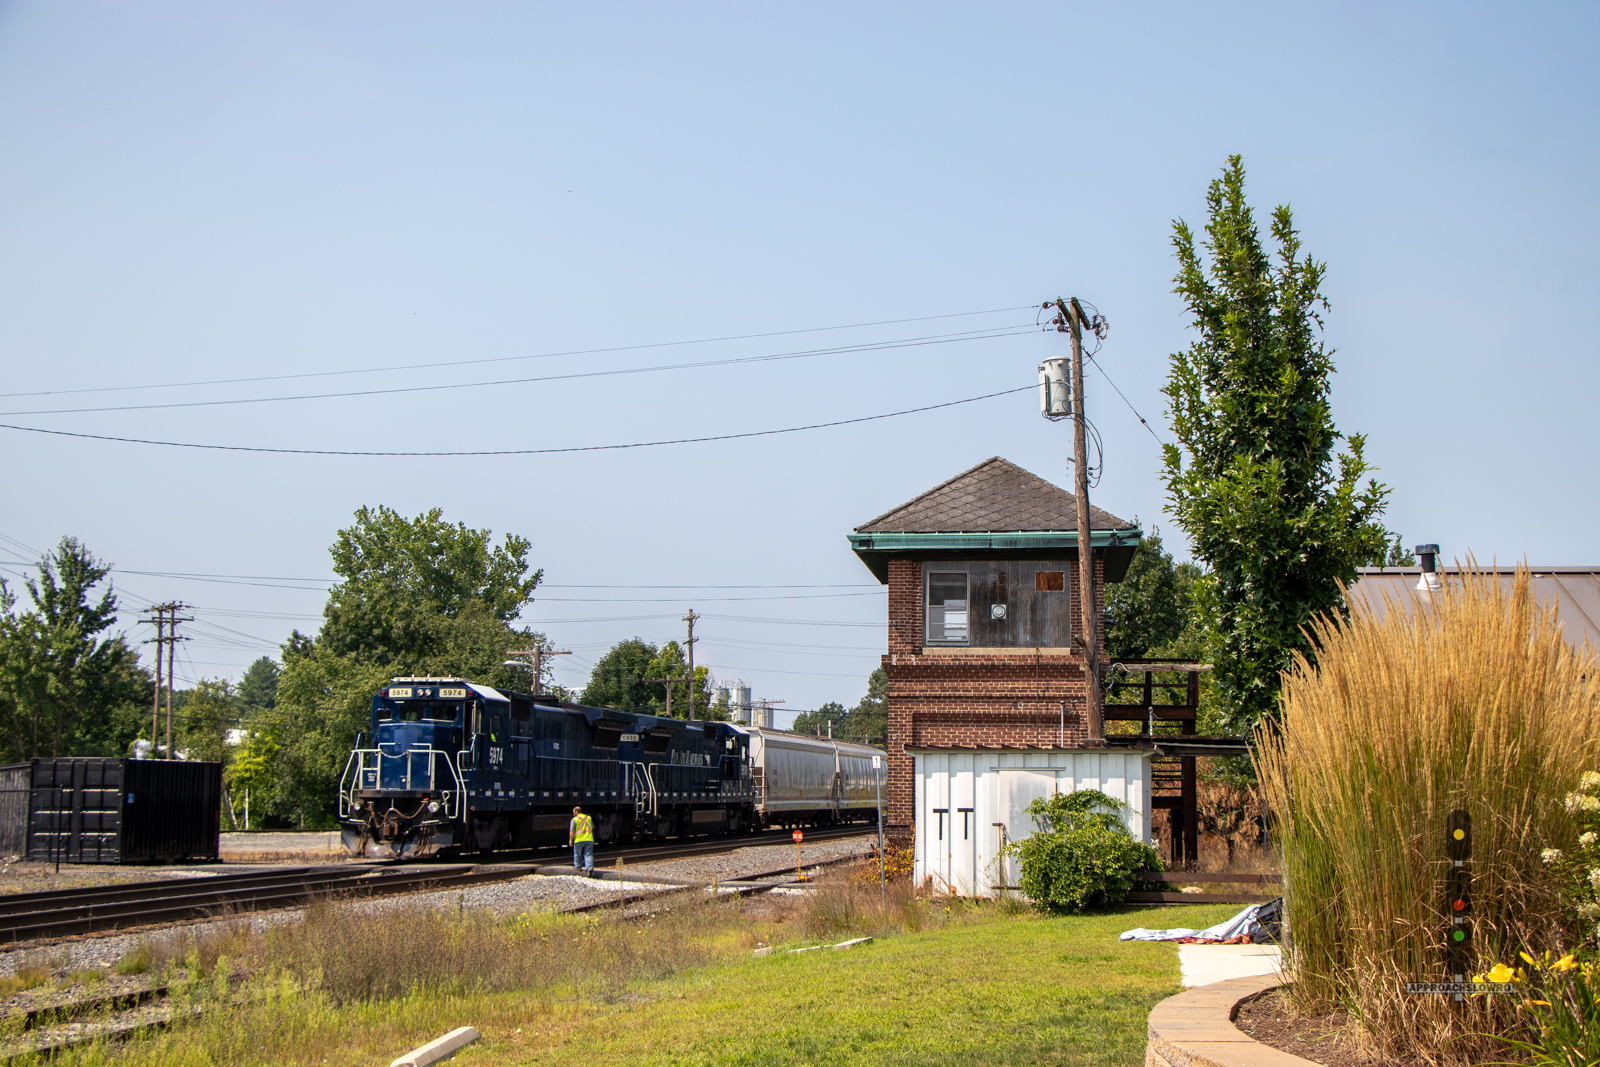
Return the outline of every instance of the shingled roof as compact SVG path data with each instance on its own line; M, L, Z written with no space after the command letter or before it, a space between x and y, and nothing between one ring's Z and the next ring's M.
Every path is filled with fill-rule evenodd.
M1075 495L999 457L992 457L859 527L857 533L1027 532L1077 530ZM1135 525L1090 505L1091 530L1128 530Z

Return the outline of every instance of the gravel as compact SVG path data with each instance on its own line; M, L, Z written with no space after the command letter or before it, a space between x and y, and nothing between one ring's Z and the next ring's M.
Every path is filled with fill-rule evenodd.
M624 894L667 892L676 884L703 884L744 879L780 868L784 873L763 880L784 882L796 856L792 845L750 846L730 853L605 868L605 878L592 879L574 875L535 875L459 889L403 894L342 904L363 913L420 907L486 909L497 916L510 916L528 911L600 904ZM255 934L302 919L303 909L294 908L107 936L85 937L37 947L0 951L0 975L11 975L24 963L42 963L58 974L92 968L110 971L121 957L144 941L156 945L182 937L198 938L247 922ZM807 866L865 853L876 841L875 836L865 836L801 845L801 861ZM650 878L650 883L625 880L631 871ZM167 869L162 876L179 876L181 872ZM187 872L200 877L213 872Z

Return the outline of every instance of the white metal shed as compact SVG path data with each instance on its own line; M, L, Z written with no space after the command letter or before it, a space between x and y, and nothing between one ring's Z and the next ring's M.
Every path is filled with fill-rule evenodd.
M991 896L996 886L1015 886L1020 875L1016 860L1001 857L1002 844L1030 836L1037 828L1025 809L1032 800L1059 792L1097 789L1130 805L1125 822L1134 839L1149 844L1151 802L1150 753L1114 749L1008 748L908 748L906 752L914 757L916 829L914 878L919 885L930 876L937 889L963 895Z

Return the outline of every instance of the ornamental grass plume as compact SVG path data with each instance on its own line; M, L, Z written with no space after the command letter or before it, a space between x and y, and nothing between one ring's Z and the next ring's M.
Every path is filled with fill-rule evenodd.
M1600 756L1600 667L1588 646L1576 652L1562 639L1553 604L1535 605L1526 569L1509 578L1478 569L1470 565L1424 602L1390 603L1381 615L1356 606L1348 621L1321 619L1309 628L1318 651L1315 666L1301 656L1284 675L1282 726L1258 731L1257 765L1279 842L1291 943L1287 961L1294 999L1307 1011L1342 1008L1359 1021L1374 1052L1408 1062L1455 1065L1495 1050L1494 1034L1509 1034L1517 1025L1503 1007L1480 1000L1459 1011L1447 996L1406 994L1406 982L1444 980L1447 929L1445 827L1450 811L1465 808L1472 817L1472 906L1474 970L1523 950L1562 950L1583 940L1582 920L1563 905L1557 871L1541 857L1546 848L1575 842L1579 817L1564 800Z

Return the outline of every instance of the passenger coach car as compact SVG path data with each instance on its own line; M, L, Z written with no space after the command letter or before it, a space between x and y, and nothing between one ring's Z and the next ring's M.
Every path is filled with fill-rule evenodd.
M573 704L501 690L462 679L396 678L373 697L370 735L359 735L340 781L339 806L343 844L355 855L422 857L426 855L564 844L572 807L580 804L594 819L596 841L603 844L758 829L768 825L807 825L876 818L875 801L863 798L859 769L874 749L714 721L688 721Z

